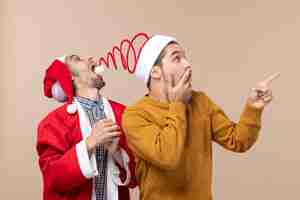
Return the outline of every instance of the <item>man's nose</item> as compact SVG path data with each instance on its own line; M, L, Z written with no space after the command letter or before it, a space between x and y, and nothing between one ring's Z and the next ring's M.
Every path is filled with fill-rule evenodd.
M190 69L191 69L191 65L187 59L183 59L185 60L182 62L184 62L184 66L185 70Z

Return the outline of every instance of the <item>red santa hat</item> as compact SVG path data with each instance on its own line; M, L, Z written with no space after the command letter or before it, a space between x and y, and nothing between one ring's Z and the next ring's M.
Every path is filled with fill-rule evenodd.
M65 60L66 56L62 56L64 57L57 58L53 61L46 71L46 73L44 79L44 93L46 97L52 98L52 97L60 102L68 101L71 102L73 98L74 93L73 89L71 72L70 71L65 63Z
M57 101L62 102L68 101L70 104L73 100L74 94L74 89L73 87L71 71L70 72L69 68L66 63L66 56L61 56L63 57L56 58L48 68L45 75L44 82L44 93L47 97L56 99ZM100 66L95 67L95 72L98 74L102 74L104 68Z
M134 74L140 79L147 83L149 79L152 67L165 47L171 42L176 42L176 39L173 37L162 35L155 35L150 37L145 33L137 33L132 40L126 39L122 40L120 46L114 46L111 52L108 52L106 58L102 57L99 60L99 64L103 64L110 68L110 60L116 69L117 68L116 57L116 51L119 53L121 62L123 66L123 68L129 72ZM137 47L134 44L137 39L142 37L146 39L142 44ZM130 60L133 60L133 67L129 68L129 55L134 55ZM125 44L127 44L127 48L125 48Z

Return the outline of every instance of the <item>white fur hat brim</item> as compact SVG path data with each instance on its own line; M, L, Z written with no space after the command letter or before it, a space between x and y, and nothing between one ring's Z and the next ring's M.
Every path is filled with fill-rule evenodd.
M135 74L137 77L147 83L150 76L151 70L155 62L163 50L169 43L175 41L176 43L176 39L172 37L168 36L160 35L155 35L148 40L141 51L137 64Z

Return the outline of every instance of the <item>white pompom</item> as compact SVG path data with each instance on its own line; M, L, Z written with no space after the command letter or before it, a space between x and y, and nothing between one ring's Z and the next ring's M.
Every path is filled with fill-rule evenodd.
M76 113L77 109L77 105L74 103L70 104L67 106L67 111L69 114L73 114Z
M64 92L61 86L58 81L54 83L51 89L51 91L53 98L60 102L65 102L67 99L67 97Z
M102 65L98 65L97 68L96 66L94 70L97 75L102 75L104 72L104 66Z

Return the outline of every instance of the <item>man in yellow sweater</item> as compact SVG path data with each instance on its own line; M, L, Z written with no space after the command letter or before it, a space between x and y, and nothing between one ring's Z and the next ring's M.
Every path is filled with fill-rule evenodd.
M261 116L263 109L272 99L272 94L268 84L280 74L276 74L257 84L248 98L238 123L232 122L225 114L205 93L192 90L192 69L187 59L184 51L175 38L161 35L157 35L152 37L147 41L140 54L137 64L136 75L147 84L149 91L142 99L132 106L128 107L123 116L122 123L129 145L134 153L136 160L136 175L140 185L140 200L211 200L212 196L211 190L212 176L212 142L216 142L232 152L244 152L251 148L257 139L261 125Z

